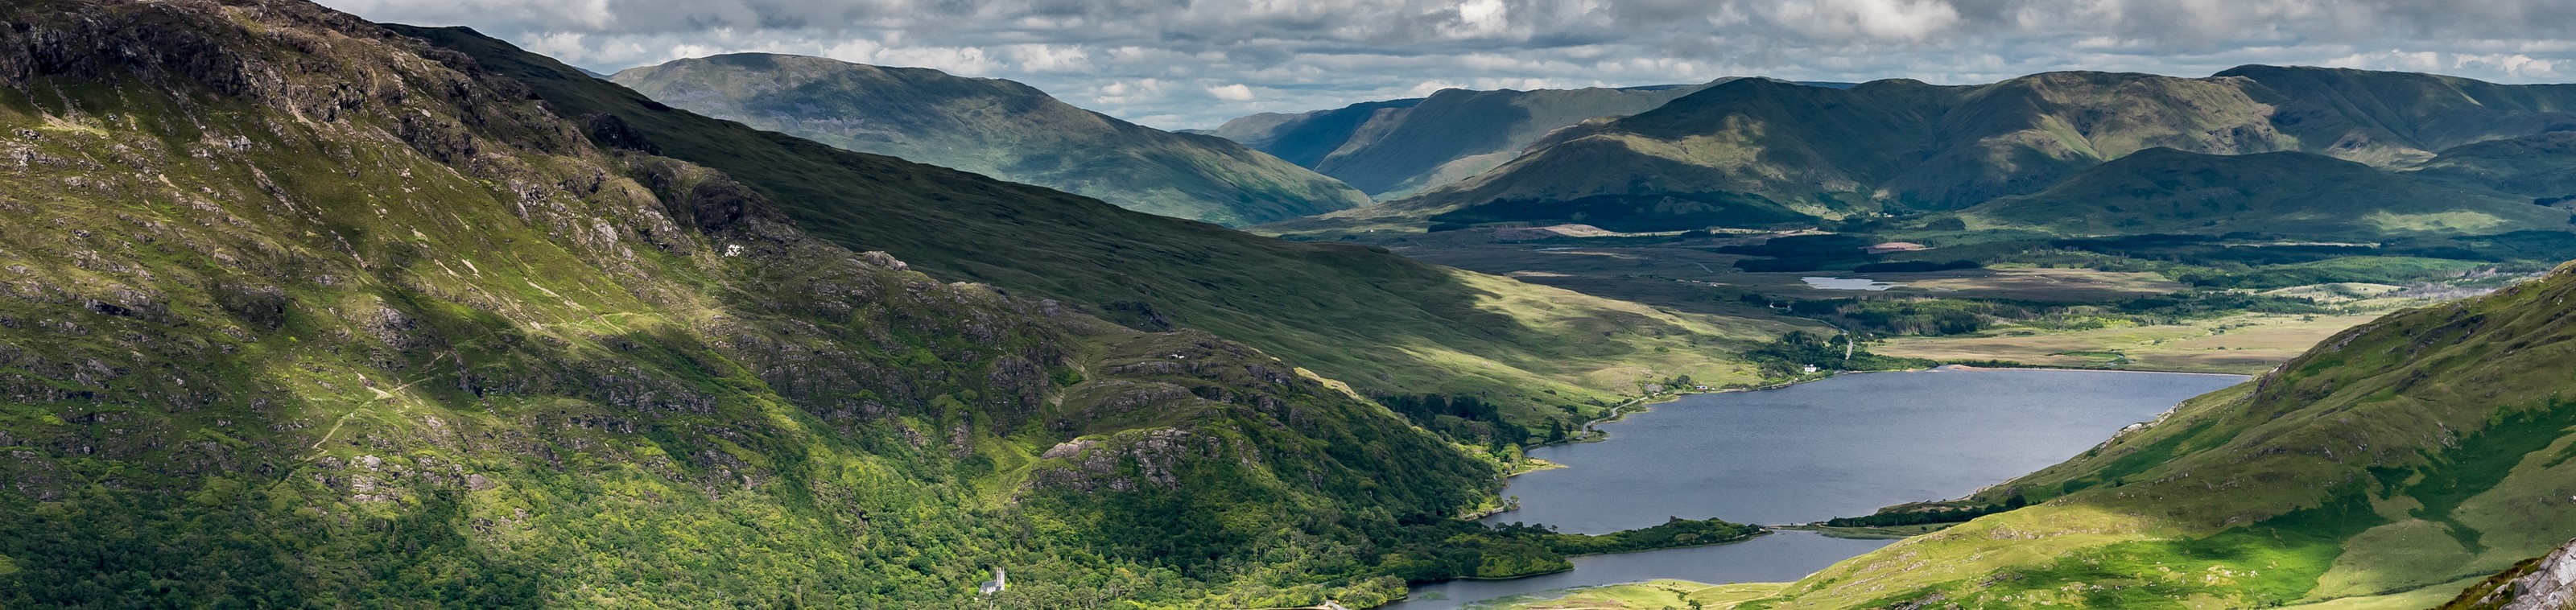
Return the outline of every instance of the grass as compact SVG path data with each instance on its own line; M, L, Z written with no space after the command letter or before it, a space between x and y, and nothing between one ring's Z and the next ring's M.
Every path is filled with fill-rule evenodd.
M1901 539L1936 532L1956 525L1956 523L1932 523L1928 524L1890 526L1848 526L1802 525L1779 528L1784 529L1814 531L1829 537L1857 539Z
M1892 337L1871 348L1874 352L1894 356L1949 361L2001 360L2036 366L2244 374L2261 373L2289 360L2339 332L2377 318L2373 315L2315 316L2275 314L2244 314L2161 326L2129 326L2082 330L2042 330L2005 326L1967 335L1936 337Z
M1580 588L1557 592L1515 596L1471 604L1465 607L1472 610L1659 610L1669 608L1725 610L1743 602L1768 596L1785 587L1785 583L1748 583L1715 585L1677 580L1663 579L1645 582Z
M2348 597L2291 606L2303 610L2424 610L2438 607L2455 596L2463 589L2475 583L2476 578L2431 585L2400 592Z

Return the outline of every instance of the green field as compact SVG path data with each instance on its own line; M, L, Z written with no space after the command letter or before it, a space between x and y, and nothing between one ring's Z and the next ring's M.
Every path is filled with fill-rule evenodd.
M1517 596L1466 605L1471 610L1659 610L1669 608L1719 610L1734 607L1742 602L1766 597L1785 587L1785 583L1755 583L1714 585L1676 580L1657 580L1649 582L1582 588L1559 592Z

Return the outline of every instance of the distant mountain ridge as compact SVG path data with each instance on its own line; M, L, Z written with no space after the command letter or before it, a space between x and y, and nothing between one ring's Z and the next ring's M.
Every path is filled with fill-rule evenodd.
M1378 207L1334 214L1343 219L1414 218L1498 200L1570 199L1605 194L1723 192L1760 195L1812 213L1953 210L2008 196L2038 193L2093 166L2153 147L2220 156L2298 150L2390 169L2411 167L2457 146L2576 128L2576 85L2503 85L2435 75L2322 68L2245 66L2203 78L2096 72L2050 72L1981 85L1946 86L1887 79L1839 89L1753 78L1722 82L1636 115L1561 131L1499 168Z
M2568 213L2493 191L2454 187L2323 155L2289 151L2239 155L2212 155L2153 147L2092 167L2038 193L2000 198L1969 209L1963 215L1979 227L2044 229L2073 234L2208 234L2249 233L2363 239L2410 234L2479 234L2566 226Z
M1078 193L1140 211L1230 225L1252 224L1349 208L1367 203L1365 195L1339 182L1226 139L1157 130L1072 106L1026 85L1008 80L958 77L933 69L870 66L817 57L747 53L688 59L621 71L610 78L667 104L856 151L888 155Z
M1290 114L1265 113L1233 119L1211 132L1334 177L1379 198L1407 194L1469 177L1501 164L1547 133L1594 118L1627 115L1645 111L1710 85L1697 84L1525 91L1444 89L1424 98L1364 102L1336 109Z

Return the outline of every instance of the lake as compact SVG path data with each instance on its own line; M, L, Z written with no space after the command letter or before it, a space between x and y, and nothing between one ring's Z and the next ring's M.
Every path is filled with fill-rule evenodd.
M1671 517L1718 518L1747 523L1781 525L1868 514L1888 504L1954 498L2067 459L2095 445L2126 425L2153 419L2182 400L2240 382L2242 376L2220 375L1947 367L1928 371L1851 374L1775 390L1691 395L1598 427L1611 435L1608 441L1531 449L1528 455L1568 466L1514 477L1503 494L1520 498L1521 509L1486 518L1487 522L1543 523L1567 532L1604 533L1659 524ZM1883 540L1843 540L1802 532L1781 532L1740 544L1577 558L1575 571L1529 579L1442 583L1415 588L1416 599L1389 607L1404 610L1440 610L1493 597L1582 586L1668 578L1721 582L1783 582L1890 543Z
M1903 284L1859 278L1815 277L1801 277L1802 281L1812 288L1834 290L1884 291L1893 288L1903 286Z

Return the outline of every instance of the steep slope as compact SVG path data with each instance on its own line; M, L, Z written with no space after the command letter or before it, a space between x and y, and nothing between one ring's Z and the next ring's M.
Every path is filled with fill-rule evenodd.
M1343 226L1395 222L1496 200L1561 199L1607 194L1725 191L1762 196L1820 213L1958 209L2000 197L2038 192L2088 167L2154 147L2217 155L2301 150L2391 169L2413 165L2444 149L2480 141L2536 134L2576 124L2576 86L2500 85L2430 75L2346 70L2249 66L2206 78L2079 72L2040 73L1985 85L1942 87L1901 80L1866 83L1841 91L1756 80L1726 82L1641 114L1554 137L1511 162L1473 178L1383 206L1336 213Z
M1421 103L1424 98L1403 99L1355 103L1341 108L1300 113L1262 113L1235 118L1205 133L1237 141L1302 166L1312 168L1326 157L1353 140L1362 129L1372 124L1383 125L1399 122L1403 111Z
M1893 545L1810 576L1765 607L1941 606L2138 608L2267 605L2394 593L2479 578L2549 551L2576 533L2575 404L2568 403L2576 362L2576 268L2564 268L2544 278L2477 299L2398 313L2340 335L2253 382L2194 399L2154 422L2125 431L2073 460L1983 491L1967 503L1998 504L2016 496L2036 504Z
M573 122L469 58L305 2L29 0L0 12L0 342L0 605L15 607L631 606L1086 607L1113 596L1164 604L1223 594L1233 606L1315 604L1329 591L1384 596L1401 584L1353 570L1401 522L1438 520L1491 494L1496 467L1255 350L1198 332L1142 333L982 285L938 282L881 252L859 253L803 234L761 195L719 172L645 152L647 142L610 116ZM1009 567L1012 589L978 600L973 583Z
M1351 208L1367 203L1366 196L1339 182L1222 138L1165 132L1074 107L1026 85L1006 80L956 77L933 69L880 67L815 57L765 54L730 54L627 69L610 78L666 104L855 151L883 154L1091 196L1133 210L1231 225L1251 224Z
M2039 193L1997 199L1962 214L1976 226L2031 228L2074 234L2206 234L2249 233L2327 238L2373 239L2418 234L2490 234L2516 230L2565 229L2567 213L2489 192L2436 186L2413 175L2386 172L2358 163L2305 153L2285 152L2244 155L2208 155L2158 148L2138 152L2088 169Z
M667 155L722 170L770 199L807 231L854 249L887 251L936 277L988 283L1019 293L1052 298L1136 328L1191 327L1246 343L1369 393L1471 393L1500 404L1513 419L1571 418L1638 391L1639 384L1683 373L1702 380L1744 380L1757 373L1735 357L1749 340L1767 340L1787 330L1777 323L1663 312L1647 307L1414 262L1378 249L1349 245L1283 242L1208 225L1123 210L1086 198L833 147L673 109L553 61L459 28L411 28L406 31L476 57L482 65L517 78L558 111L577 116L613 115Z
M1532 91L1444 89L1422 99L1361 103L1339 109L1292 115L1265 114L1239 118L1214 131L1343 181L1377 198L1392 198L1463 179L1502 164L1547 133L1593 118L1623 116L1645 111L1708 86L1704 84Z

